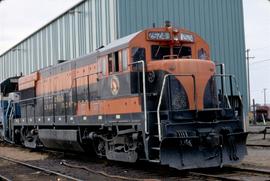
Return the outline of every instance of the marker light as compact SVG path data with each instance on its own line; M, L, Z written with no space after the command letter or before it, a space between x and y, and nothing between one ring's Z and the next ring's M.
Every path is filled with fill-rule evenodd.
M194 42L194 38L193 35L188 34L184 33L181 33L180 36L180 40L183 41Z

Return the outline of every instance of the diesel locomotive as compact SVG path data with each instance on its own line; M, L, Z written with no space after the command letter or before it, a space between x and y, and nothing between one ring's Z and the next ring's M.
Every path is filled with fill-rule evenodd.
M241 95L238 90L236 79L233 75L225 74L224 65L211 61L209 45L197 34L188 30L173 27L168 24L164 27L151 28L126 36L98 49L90 54L73 60L61 61L57 64L37 71L25 76L7 79L1 83L1 118L0 122L3 139L32 148L44 147L52 149L81 152L85 152L112 160L127 162L135 162L139 160L144 160L157 163L179 169L188 169L210 167L216 167L241 161L246 154L246 142L247 134L244 129L243 105Z

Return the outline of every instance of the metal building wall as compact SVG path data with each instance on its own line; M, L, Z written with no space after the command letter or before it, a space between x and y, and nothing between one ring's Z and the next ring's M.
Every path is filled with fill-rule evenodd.
M117 12L118 26L118 33L120 37L154 25L163 27L165 20L169 20L176 26L186 28L197 33L201 36L210 44L211 52L212 52L211 57L215 62L225 63L226 69L226 73L235 75L238 81L241 93L243 94L245 105L248 105L246 68L245 53L243 7L242 0L162 0L118 0Z
M107 44L116 38L116 0L87 0L81 2L63 14L34 33L2 55L0 55L0 81L8 77L18 75L22 72L24 74L28 74L34 71L57 63L57 60L67 60L81 56L93 51L102 45L106 45Z
M156 26L163 26L165 20L169 20L176 26L186 28L198 33L210 44L212 52L212 60L219 62L224 62L226 65L226 72L235 74L239 82L241 91L244 98L247 98L247 85L243 18L243 11L242 0L84 0L18 44L2 55L0 57L0 81L6 78L20 73L27 74L33 71L56 63L57 60L74 58L88 53L94 50L100 46L105 45L113 40L124 36L147 27Z

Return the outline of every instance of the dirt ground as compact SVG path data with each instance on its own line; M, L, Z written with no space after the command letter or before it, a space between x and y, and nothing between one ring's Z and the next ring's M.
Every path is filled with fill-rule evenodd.
M109 179L99 174L94 174L90 172L82 170L75 170L72 168L66 167L61 165L62 158L64 158L64 154L57 152L52 152L32 151L29 149L0 143L0 156L2 156L22 161L31 165L34 165L39 167L44 168L64 174L68 175L72 177L77 178L84 180L102 180L106 181L113 180L117 179ZM32 181L39 180L43 181L48 180L60 180L58 179L51 179L51 175L47 174L44 179L40 178L35 178L42 172L36 171L38 173L33 173L26 169L25 174L21 174L18 176L24 176L24 179L19 179L22 177L18 177L17 171L14 170L15 164L14 166L10 165L10 162L6 162L0 158L0 174L12 180L18 181L21 180L27 180ZM15 177L13 179L12 175L13 173ZM19 170L23 170L22 169L18 167Z
M0 145L0 156L4 156L23 161L27 161L44 160L48 158L50 156L46 153L40 152L32 152L28 149L17 147L12 147ZM270 169L270 147L262 148L264 147L248 147L248 154L245 158L242 163L242 165L255 165L259 167L264 167ZM252 134L247 137L249 138L248 139L247 144L252 144L250 145L257 144L266 145L270 145L270 134L266 136L266 140L263 140L263 136L262 134L256 135L258 134ZM262 130L261 126L260 128L256 127L257 128L251 128L251 131L255 131Z
M4 147L0 145L0 156L4 156L18 160L23 161L30 161L39 160L43 160L47 158L49 157L47 156L49 155L38 152L30 152L28 151L30 150L16 147Z
M4 146L0 147L0 156L4 156L12 158L17 160L24 161L33 161L44 160L48 158L49 156L48 154L40 152L31 152L27 149L15 147L2 147ZM255 165L259 167L270 169L270 148L253 147L249 147L248 150L248 154L242 162L241 164L247 166ZM264 143L268 141L270 145L270 139L266 141L261 141L264 142ZM251 141L249 142L253 142L255 141Z
M51 154L46 152L33 152L25 148L3 145L0 144L0 156L4 156L23 161L26 161L43 167L44 165L49 168L58 171L66 173L72 173L73 177L78 174L82 176L82 178L93 179L112 180L110 179L105 179L100 175L93 174L86 171L79 170L75 172L74 169L64 167L59 165L59 164L63 158L66 159L66 157L61 158L55 157ZM144 174L144 170L136 170L137 168L130 165L126 166L122 164L112 163L97 159L99 161L90 161L83 160L79 161L75 159L69 161L78 165L79 164L85 165L92 169L102 171L110 174L117 175L121 175L136 178L144 178L148 179L153 178L150 173L155 170L155 166L158 170L158 166L152 165L148 165L154 169L151 169ZM270 147L248 147L248 154L239 166L250 167L255 167L263 169L270 170ZM263 141L263 135L252 134L248 136L248 137L247 145L248 144L254 145L252 144L270 145L270 133ZM264 127L251 127L248 131L261 131ZM179 180L179 174L175 174L177 175L172 176L169 180ZM165 173L157 177L158 178L165 178L163 177L169 173ZM181 177L184 177L183 173L180 173Z
M259 168L264 168L270 170L270 147L248 147L248 155L247 155L242 163L242 165L247 166L256 166ZM268 134L266 135L266 139L263 139L263 134L249 134L247 142L248 145L270 145L270 134ZM259 132L263 130L264 130L265 126L250 126L248 129L249 132ZM270 130L267 131L270 133Z
M254 165L259 168L262 168L270 170L270 148L248 148L248 154L245 158L241 164L244 166L253 166L254 168Z

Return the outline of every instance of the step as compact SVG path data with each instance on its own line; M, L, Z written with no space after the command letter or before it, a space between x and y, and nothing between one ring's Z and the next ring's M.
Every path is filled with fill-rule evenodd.
M168 123L168 120L160 120L160 124L163 125L161 124L166 124L167 121ZM158 122L155 122L154 125L158 125Z
M160 163L160 160L149 160L149 162L154 163Z
M160 151L160 147L151 147L152 150L155 150Z

